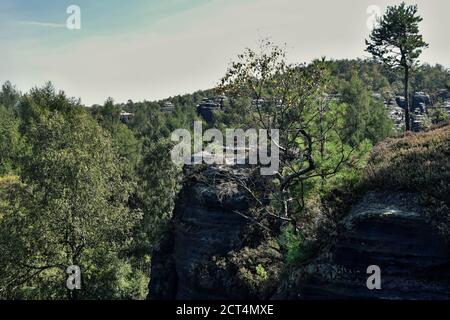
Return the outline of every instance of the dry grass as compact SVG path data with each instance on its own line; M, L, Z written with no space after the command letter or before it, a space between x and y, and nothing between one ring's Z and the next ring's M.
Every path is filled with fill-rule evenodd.
M365 187L371 189L379 189L389 191L403 190L417 193L422 201L427 207L427 212L440 231L450 238L450 125L449 124L421 133L409 133L400 138L388 139L382 142L373 149L366 170Z
M367 185L373 188L387 190L402 190L413 191L431 196L438 200L448 202L450 198L449 194L450 190L450 124L439 128L418 134L411 133L407 134L403 137L394 139L388 139L382 142L373 149L366 170L366 181Z

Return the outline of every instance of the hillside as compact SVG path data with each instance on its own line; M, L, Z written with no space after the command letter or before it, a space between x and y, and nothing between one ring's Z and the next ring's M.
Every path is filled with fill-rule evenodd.
M426 132L383 140L373 150L366 168L364 180L357 186L333 191L326 197L327 203L317 209L322 211L321 215L325 217L315 228L327 227L316 240L314 253L292 264L282 263L279 255L283 250L276 241L276 228L268 224L261 228L236 213L234 207L241 207L247 214L251 205L244 190L236 184L235 175L241 180L250 177L247 168L224 169L211 167L198 168L186 183L177 202L171 226L159 248L154 253L150 297L158 299L224 298L229 299L297 299L360 298L379 299L449 299L450 244L448 234L450 218L449 203L450 179L449 174L450 124ZM368 290L366 286L367 268L376 264L381 270L381 290ZM235 184L233 191L222 197L223 189ZM198 194L193 200L188 194ZM296 250L306 250L304 244ZM208 184L212 180L216 181L214 185Z
M344 206L334 205L336 221L336 236L326 238L327 244L317 256L290 270L289 275L278 292L277 297L330 298L449 299L450 243L449 239L450 221L450 199L448 195L450 190L449 164L450 146L450 124L418 134L407 134L401 138L387 139L380 143L372 150L370 158L365 170L365 178L361 185L353 189L349 197L348 190L335 191L335 195L347 195ZM371 265L378 265L381 271L381 290L366 290L366 280L370 274L365 270ZM336 204L342 204L337 196L334 200Z

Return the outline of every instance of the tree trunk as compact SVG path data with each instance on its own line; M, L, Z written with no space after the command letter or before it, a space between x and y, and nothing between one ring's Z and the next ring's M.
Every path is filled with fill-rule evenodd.
M405 108L405 121L406 131L410 131L411 129L410 113L409 100L409 89L408 91L409 83L409 70L408 66L405 66L404 83L404 88Z

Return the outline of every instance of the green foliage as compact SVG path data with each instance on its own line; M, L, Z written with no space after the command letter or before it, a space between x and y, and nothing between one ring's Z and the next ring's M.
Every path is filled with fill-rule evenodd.
M2 105L9 109L15 108L14 107L19 100L20 96L20 94L16 89L11 83L11 82L7 81L2 85L2 89L0 92L0 105Z
M429 110L429 116L432 123L433 124L439 124L447 122L450 120L450 117L448 113L445 109L439 108L431 108L433 109Z
M261 54L248 49L233 63L222 81L221 88L231 98L229 110L237 111L232 115L224 118L229 124L241 124L245 128L275 128L280 130L280 168L276 175L263 181L253 182L252 196L257 194L260 199L271 199L263 204L259 202L262 207L254 210L257 214L256 219L263 220L262 216L274 220L279 219L278 227L288 223L280 240L285 250L286 260L290 263L297 263L307 258L311 252L311 239L307 238L315 218L314 211L321 198L334 188L350 182L359 182L372 142L377 142L390 134L391 123L387 117L384 105L374 100L363 81L354 73L348 81L344 80L337 86L332 82L337 77L331 75L330 63L324 60L316 61L309 65L290 65L285 60L284 51L269 44L264 45ZM337 88L343 88L342 103L328 93ZM263 193L256 189L254 185L264 189Z
M417 61L423 49L428 47L428 44L423 41L423 37L419 32L418 24L423 20L417 13L418 9L417 5L408 6L403 2L397 6L389 6L382 18L378 19L378 26L375 27L370 36L370 40L366 42L367 47L366 49L376 60L381 62L393 70L400 68L403 70L404 74L403 80L404 96L406 102L405 115L405 127L408 132L411 126L409 111L409 88L410 72L413 66L417 65Z
M183 107L177 106L175 112L168 114L160 113L160 104L144 103L131 124L131 129L120 121L120 113L124 107L108 99L103 106L96 106L89 110L81 106L78 100L67 98L63 92L57 92L49 82L42 88L34 88L11 108L0 107L0 129L2 133L2 173L11 172L13 162L17 166L20 177L3 178L0 182L0 247L2 254L0 284L0 297L47 299L75 298L104 299L132 299L145 297L149 278L151 247L157 243L160 234L170 217L182 176L180 167L175 167L170 158L170 133L177 128L190 128L196 116L192 102L203 99L201 95L192 100L188 97L174 97ZM72 264L80 265L82 273L82 290L75 296L65 290L65 268ZM130 100L126 107L132 109L136 107ZM21 144L22 139L27 147L18 149Z
M248 113L244 112L244 107L249 104L248 98L243 97L239 97L231 100L225 107L225 112L219 113L217 115L216 125L224 129L227 127L243 128L247 129L251 123L251 119Z
M231 66L221 82L221 90L233 99L229 106L236 107L234 100L240 104L241 112L234 120L244 124L244 128L269 129L279 129L279 143L276 147L280 150L280 166L276 178L267 182L267 187L273 186L274 197L284 209L276 208L282 211L284 216L289 216L292 212L286 208L285 198L289 188L292 184L301 180L308 174L314 172L315 166L312 155L313 149L317 148L314 142L323 131L316 130L317 126L314 122L316 116L319 111L317 106L323 95L327 77L327 69L323 62L316 62L309 66L287 63L285 57L285 51L269 42L262 42L261 47L261 52L256 52L250 49L246 49Z
M264 267L260 264L259 263L256 267L256 275L260 277L262 281L266 281L268 279L268 275L267 272Z
M17 169L16 162L18 160L20 153L24 148L22 139L19 130L20 122L12 110L0 105L0 176L9 173L13 172L13 170Z
M121 110L120 106L114 104L114 100L112 98L108 98L105 102L104 106L99 106L94 109L95 116L96 118L102 126L104 128L110 131L114 131L118 124L120 124L120 116Z
M349 60L345 59L341 60L326 61L330 69L332 78L331 83L333 93L341 93L355 75L361 80L366 88L372 93L379 93L384 98L391 98L404 93L403 82L403 75L397 70L388 68L379 61L355 59ZM431 65L425 63L414 68L414 72L411 76L411 87L416 91L422 91L430 94L434 102L440 100L437 95L439 90L444 89L450 90L450 70L439 64Z
M349 83L355 75L359 78L370 91L380 93L387 97L391 90L390 84L396 79L393 75L384 68L382 64L372 60L364 60L358 59L350 60L344 59L342 60L332 60L328 62L332 77L331 86L335 92L340 93L343 91L343 87Z
M143 211L143 220L136 230L136 236L134 244L134 250L137 255L146 255L151 247L155 245L170 218L174 205L176 195L179 190L183 176L181 167L177 166L172 162L170 152L174 143L170 140L170 135L173 130L180 128L190 129L196 117L194 110L189 108L186 111L178 106L173 114L165 114L156 109L147 110L147 115L137 127L139 129L137 133L142 143L142 158L139 163L137 172L138 186L134 204Z
M231 251L225 256L216 256L212 257L211 262L197 269L200 279L216 279L217 273L230 275L230 282L233 288L240 288L242 297L257 297L257 299L269 299L273 294L279 284L281 273L282 261L279 247L276 241L268 237L257 246L247 246Z
M345 142L353 146L359 145L364 139L368 139L374 144L393 134L393 122L388 118L387 111L382 101L374 99L362 80L354 73L351 79L344 87L342 93L342 101L347 105L344 114L345 123L343 128L345 136Z
M432 66L428 64L423 64L415 69L412 81L412 87L417 91L422 91L430 94L434 102L442 102L442 98L437 95L438 91L443 89L450 90L450 69L447 68L439 64Z
M41 90L37 88L26 98L22 107L28 118L28 125L24 131L25 139L31 147L31 153L24 156L21 160L20 192L6 197L6 210L0 225L0 235L9 235L1 239L2 262L9 272L2 276L2 296L15 295L32 295L37 298L61 298L65 296L65 268L71 264L79 265L88 277L90 268L95 268L93 279L102 279L101 282L90 283L78 294L84 298L98 297L97 292L102 291L105 298L123 295L113 290L101 290L106 286L120 286L115 283L123 281L117 273L120 269L99 268L100 264L108 265L112 258L123 268L129 262L119 259L119 254L128 241L132 227L139 221L140 214L127 208L128 197L133 187L129 182L122 180L122 168L109 136L84 109L64 97L63 93L55 94L49 85ZM103 276L105 272L113 273L109 276Z
M184 172L170 160L170 132L179 128L189 129L197 118L195 106L205 98L216 94L213 90L201 91L160 101L117 104L109 97L103 106L82 107L79 100L68 98L49 83L22 96L11 83L5 82L0 96L0 298L31 299L75 298L65 290L66 267L74 263L81 266L83 281L79 297L93 299L139 299L145 297L150 273L150 254L171 217L176 195L181 185ZM315 61L309 65L287 64L283 50L269 44L269 51L260 54L248 49L230 68L221 87L231 98L215 124L220 128L280 128L281 144L287 151L282 154L283 165L277 177L257 182L271 191L260 196L273 214L288 218L293 224L283 225L279 242L289 265L305 262L314 252L313 233L323 201L338 188L348 184L355 186L362 181L368 186L411 189L411 186L433 204L433 217L441 229L450 233L448 210L448 127L422 134L381 142L393 132L383 102L372 96L375 91L388 99L404 90L403 80L396 69L384 68L394 66L411 67L426 46L418 32L417 8L402 5L388 9L379 26L372 34L368 49L378 61L355 60ZM265 244L264 248L245 248L235 255L237 273L257 289L272 293L279 270L271 255L265 255L277 245ZM430 93L434 102L440 103L443 96L438 90L450 88L450 71L442 66L423 65L415 69L412 85L415 90ZM440 109L430 109L430 120L436 125L448 120L448 115ZM314 160L314 168L281 187L284 182L307 166L309 158ZM120 111L134 112L134 118L127 125L120 121ZM175 104L175 112L165 113L160 111L167 101ZM363 180L361 175L373 145L377 143ZM397 57L392 50L396 45L404 50L403 56ZM330 98L336 92L340 98Z
M111 135L114 149L120 159L120 163L123 168L124 179L135 182L136 172L137 166L141 156L141 144L131 129L126 124L122 123L120 119L121 107L115 104L112 98L108 98L103 106L97 106L92 110L95 118L101 126L103 128Z
M285 260L288 265L294 265L299 264L303 262L310 257L311 253L311 248L306 240L304 235L300 232L296 232L291 226L285 228L280 236L279 241L281 246L285 252L284 254Z
M391 67L409 67L413 65L422 52L422 48L427 48L428 44L423 41L423 37L419 33L419 29L418 25L423 19L417 15L418 8L417 5L408 6L403 2L397 6L389 6L383 16L379 19L378 24L371 33L369 42L366 39L367 51L373 55L377 59Z

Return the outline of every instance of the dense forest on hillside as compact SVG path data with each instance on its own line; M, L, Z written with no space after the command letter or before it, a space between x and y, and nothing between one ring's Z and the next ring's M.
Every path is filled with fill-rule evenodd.
M219 88L168 98L162 101L116 103L109 97L103 105L88 106L58 90L50 83L22 94L8 81L3 85L0 96L0 298L35 299L85 298L90 299L142 299L148 295L151 254L171 216L176 195L183 180L182 168L172 163L170 156L171 142L170 135L177 127L192 130L193 120L203 120L197 113L197 106L204 100L224 93ZM401 76L370 60L313 61L292 71L309 80L311 70L320 69L320 87L312 101L316 103L318 97L339 97L325 100L323 125L336 124L333 135L327 135L318 166L324 172L340 164L339 169L329 176L320 175L291 190L293 194L302 194L304 203L294 207L289 219L296 225L307 219L314 206L333 189L345 185L358 183L372 147L385 138L403 134L395 129L383 101L401 94ZM411 85L414 92L421 91L429 94L434 104L443 103L450 88L450 71L442 66L421 65L414 73ZM244 128L252 126L252 121L242 110L247 102L231 95L216 117L216 125L223 128L239 125ZM290 225L282 229L278 239L287 265L303 258L302 245L308 230L296 230ZM76 294L65 289L67 265L81 265L83 272L83 290ZM441 114L433 122L445 122L449 117ZM125 121L121 115L125 112L133 115ZM346 161L340 160L343 153Z

